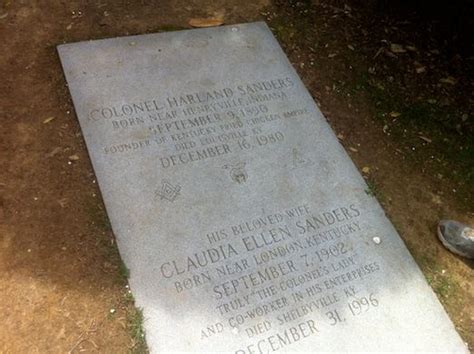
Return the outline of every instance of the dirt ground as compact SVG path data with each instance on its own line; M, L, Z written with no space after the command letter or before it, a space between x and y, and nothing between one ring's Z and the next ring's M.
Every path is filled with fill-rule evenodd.
M1 121L0 140L0 306L0 352L10 353L81 352L145 352L140 325L142 320L127 287L127 271L120 261L66 85L55 47L60 43L188 28L190 18L223 15L227 24L265 20L271 27L342 142L369 183L369 191L379 199L466 342L474 349L474 264L446 251L435 237L436 223L441 218L454 218L474 225L472 125L472 82L468 76L472 59L436 46L436 38L424 49L425 39L410 27L410 21L378 19L341 2L300 2L272 3L265 1L117 1L3 1L0 10L0 117Z

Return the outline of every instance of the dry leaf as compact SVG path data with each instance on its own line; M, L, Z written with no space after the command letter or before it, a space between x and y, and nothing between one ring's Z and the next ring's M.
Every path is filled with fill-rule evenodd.
M213 27L222 25L225 21L221 18L194 18L189 21L189 25L193 27L202 28L209 27Z
M50 152L46 154L46 158L47 157L49 158L54 156L61 151L61 148L59 147L54 148L51 152Z
M384 50L384 48L382 47L380 47L374 56L373 59L377 58Z
M358 150L357 149L353 147L349 147L350 150L354 152L358 152Z
M353 51L356 49L351 45L346 46L351 50Z
M366 174L369 174L370 172L370 167L366 166L362 168L362 172Z
M420 74L421 73L425 72L426 71L426 67L424 66L420 67L417 67L416 69L416 73Z
M337 135L337 138L340 140L344 140L344 135L341 133Z
M438 195L436 195L432 194L432 201L434 204L441 205L442 203L441 197Z
M394 53L405 53L406 51L403 47L402 45L393 43L390 46L390 50Z
M79 156L76 154L72 155L71 155L67 158L71 161L75 161L79 160Z
M458 82L457 81L454 77L450 76L447 77L439 80L442 84L443 83L454 85Z
M60 199L57 201L62 208L64 208L67 204L67 200L68 202L67 198L63 198L61 199Z
M333 58L338 54L336 53L332 53L328 55L328 58Z
M54 120L55 118L56 117L52 116L47 118L43 121L43 124L47 124Z
M383 52L386 56L396 59L398 59L397 55L391 52L391 51L386 50Z
M393 111L389 113L390 117L395 118L399 117L401 114L401 113Z

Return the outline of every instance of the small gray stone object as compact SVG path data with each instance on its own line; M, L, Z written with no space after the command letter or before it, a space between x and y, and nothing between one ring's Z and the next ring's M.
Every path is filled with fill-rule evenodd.
M122 258L130 272L130 285L138 307L143 308L147 343L152 353L187 352L222 352L239 354L284 352L425 351L468 352L466 347L399 236L375 199L365 193L366 184L333 132L265 23L256 23L100 40L61 45L58 49L73 101Z

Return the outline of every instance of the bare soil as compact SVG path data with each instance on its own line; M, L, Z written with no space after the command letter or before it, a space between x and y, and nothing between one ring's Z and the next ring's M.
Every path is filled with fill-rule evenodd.
M0 117L1 121L0 144L2 154L0 165L0 352L14 353L77 352L111 352L146 351L140 339L140 314L134 307L127 285L127 272L120 260L66 85L55 47L60 43L188 28L190 18L223 15L227 24L266 19L345 147L370 184L367 193L373 193L380 201L465 340L474 349L474 281L473 263L447 252L436 238L436 223L441 218L447 217L474 224L472 178L472 151L466 141L473 138L467 121L472 121L472 112L463 109L471 104L472 83L460 78L447 94L436 78L432 95L436 100L438 94L449 97L449 104L457 107L447 122L455 128L422 125L415 121L394 120L392 112L406 114L406 98L424 96L424 79L411 72L416 81L400 98L399 112L391 111L385 103L389 91L373 94L373 85L376 80L398 83L409 60L397 53L394 58L384 52L373 59L381 43L371 46L357 30L368 28L367 13L323 2L274 4L263 1L142 1L3 2L0 8ZM440 59L429 66L430 75L448 76L449 60ZM361 80L359 76L373 66L377 66L375 79ZM405 40L410 33L397 30L397 43ZM455 153L447 156L442 146L449 146ZM385 32L382 25L381 30L390 42L391 31ZM438 116L446 111L443 105Z

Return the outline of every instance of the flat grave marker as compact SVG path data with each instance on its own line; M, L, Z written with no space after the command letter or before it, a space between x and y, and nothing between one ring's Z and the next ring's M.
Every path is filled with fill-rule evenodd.
M152 352L227 352L239 354L305 351L440 351L467 352L466 347L394 228L375 199L368 194L365 182L342 147L270 31L263 22L222 27L108 39L61 45L58 49L76 111L123 260L130 271L130 284L138 306L143 308L148 344Z

